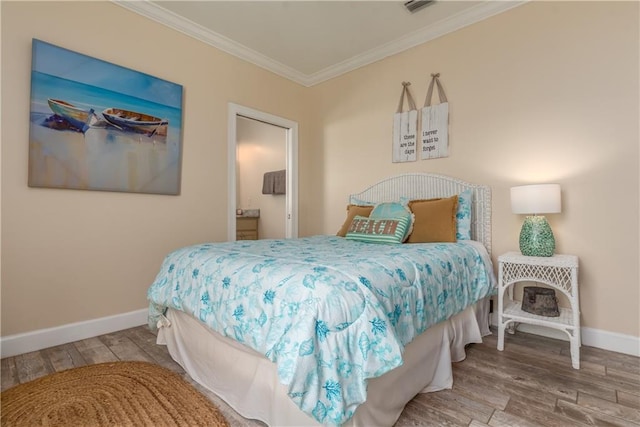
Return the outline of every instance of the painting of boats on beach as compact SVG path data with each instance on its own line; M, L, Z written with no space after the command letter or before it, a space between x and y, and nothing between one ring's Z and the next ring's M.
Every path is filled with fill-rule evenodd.
M176 195L180 193L181 158L182 154L182 109L183 87L177 84L56 46L33 38L32 47L31 97L29 144L29 187L95 190Z

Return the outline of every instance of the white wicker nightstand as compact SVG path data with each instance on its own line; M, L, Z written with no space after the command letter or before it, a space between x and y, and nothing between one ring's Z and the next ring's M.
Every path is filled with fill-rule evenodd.
M499 267L498 292L498 341L497 350L504 350L504 331L509 324L524 323L558 329L564 331L570 337L572 367L579 370L580 364L579 350L581 345L579 301L578 292L578 258L573 255L554 255L550 257L541 257L525 256L518 252L508 252L498 257ZM520 301L513 301L513 289L515 284L524 281L531 281L545 284L565 294L570 302L570 308L559 307L560 317L549 317L536 315L522 310ZM506 301L504 295L506 290L508 295Z

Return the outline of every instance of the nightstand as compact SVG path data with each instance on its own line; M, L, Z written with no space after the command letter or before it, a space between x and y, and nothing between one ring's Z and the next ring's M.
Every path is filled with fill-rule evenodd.
M557 254L550 257L543 257L525 256L518 252L508 252L498 257L499 266L498 289L498 340L497 349L501 352L504 348L504 336L505 328L515 326L516 322L554 328L565 332L569 336L572 364L573 368L579 369L580 365L579 351L581 344L578 281L578 257L573 255L561 255ZM559 307L560 317L549 317L533 314L522 310L520 301L513 300L513 291L515 283L528 281L542 283L564 294L569 299L570 308ZM505 300L505 290L508 295Z
M258 223L259 217L244 217L236 216L236 240L258 240Z

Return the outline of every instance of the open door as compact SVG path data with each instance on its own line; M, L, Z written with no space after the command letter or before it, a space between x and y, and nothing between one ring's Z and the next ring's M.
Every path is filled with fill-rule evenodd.
M285 196L285 238L298 238L298 224L297 217L298 195L297 154L298 126L296 122L229 102L228 110L228 241L236 240L236 226L237 172L236 168L237 156L237 123L239 117L248 118L277 126L285 129L286 149L286 184L287 190Z

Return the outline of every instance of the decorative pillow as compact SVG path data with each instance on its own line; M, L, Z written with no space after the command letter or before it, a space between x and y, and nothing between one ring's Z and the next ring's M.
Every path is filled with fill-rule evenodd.
M456 232L456 236L457 240L471 240L471 212L473 193L471 189L469 189L462 192L458 195L458 206L456 216L456 221L457 225Z
M379 218L356 216L352 221L350 226L346 234L346 239L372 243L383 243L402 244L407 231L409 223L409 217L405 216L401 217Z
M369 215L370 218L382 219L387 218L407 218L408 222L408 227L402 241L405 241L411 233L413 228L414 218L413 214L406 204L395 202L386 202L384 203L380 203L375 206Z
M360 206L349 204L347 207L347 217L345 221L342 226L337 233L337 236L345 237L353 218L357 215L365 217L369 216L374 207L372 206Z
M407 241L409 243L453 242L456 242L456 219L458 200L458 195L448 198L421 200L414 200L409 203L409 207L415 216L414 228Z

